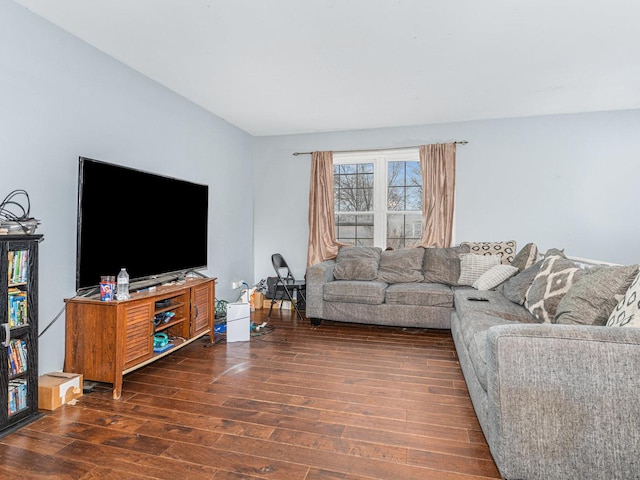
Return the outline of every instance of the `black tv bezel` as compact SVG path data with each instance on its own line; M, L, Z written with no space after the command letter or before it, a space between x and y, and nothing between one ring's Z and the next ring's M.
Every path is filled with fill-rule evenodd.
M79 156L78 161L77 194L76 244L75 286L77 295L90 294L99 290L99 277L94 284L81 286L81 250L83 210L83 199L84 179L83 170L85 162L90 162L133 172L160 179L168 180L194 186L205 187L206 191L206 200L207 224L204 230L205 237L204 241L206 262L201 265L195 265L174 270L160 270L156 273L130 278L130 292L183 277L187 274L192 272L203 277L207 276L196 271L208 268L208 213L209 189L208 185L158 173L83 156Z

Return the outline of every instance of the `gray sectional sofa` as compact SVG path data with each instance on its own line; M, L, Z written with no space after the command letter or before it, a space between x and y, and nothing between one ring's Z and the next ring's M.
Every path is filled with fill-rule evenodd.
M373 280L337 279L343 277L363 275L362 267L360 247L307 269L307 317L342 321L429 328L450 328L473 405L497 466L503 477L510 480L525 479L640 479L640 314L640 283L637 265L592 267L567 259L561 251L551 250L541 258L531 244L516 255L504 255L491 267L484 266L460 283L468 269L460 259L473 255L465 245L451 249L423 249L422 281L414 274L414 281L393 283L410 277L393 277L379 267L387 260L405 261L398 271L416 274L418 254L377 252L378 270ZM505 265L515 267L504 280L478 281L492 270L509 271ZM439 265L430 268L424 263L430 260Z

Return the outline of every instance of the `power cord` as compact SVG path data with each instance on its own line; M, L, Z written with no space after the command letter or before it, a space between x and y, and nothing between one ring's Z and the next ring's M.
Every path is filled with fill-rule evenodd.
M9 193L0 204L0 219L11 221L24 221L29 219L30 207L30 200L28 194L25 190L19 189ZM13 199L19 195L24 195L26 198L26 208L21 204ZM20 212L19 215L10 210L9 206L14 206L18 208Z
M65 311L66 309L66 303L60 311L54 318L45 328L42 332L38 334L38 338L39 338L52 326Z
M0 202L0 224L5 224L4 227L8 226L10 223L17 224L21 227L25 234L33 232L39 221L29 216L30 212L30 200L28 194L25 190L19 189L11 192ZM26 199L26 207L14 198L21 195L24 195Z

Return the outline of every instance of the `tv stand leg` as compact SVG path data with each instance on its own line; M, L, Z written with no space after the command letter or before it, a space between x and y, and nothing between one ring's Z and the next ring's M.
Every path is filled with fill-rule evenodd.
M122 375L118 376L117 376L113 384L113 399L116 400L120 399L122 390L123 383L123 379Z

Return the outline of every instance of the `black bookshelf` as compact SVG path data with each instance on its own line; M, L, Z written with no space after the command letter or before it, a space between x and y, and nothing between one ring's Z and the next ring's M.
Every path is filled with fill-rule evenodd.
M38 246L43 239L43 235L0 235L0 437L5 435L31 422L40 416L38 408Z

